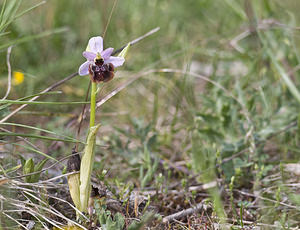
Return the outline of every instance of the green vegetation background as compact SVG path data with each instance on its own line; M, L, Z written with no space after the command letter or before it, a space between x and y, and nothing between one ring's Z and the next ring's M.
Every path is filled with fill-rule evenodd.
M125 65L118 70L113 81L104 86L100 94L104 96L136 74L151 69L158 70L137 80L98 109L97 121L102 124L98 144L110 146L110 148L98 148L97 155L96 175L100 175L103 169L109 170L108 183L125 188L128 184L140 187L168 186L175 181L189 183L191 175L198 173L197 182L209 182L219 176L228 190L231 179L235 176L234 186L238 189L246 188L253 192L259 190L260 194L278 202L287 197L287 202L297 208L291 210L271 208L266 211L255 211L256 220L274 225L277 220L296 226L299 221L300 198L296 188L288 188L285 184L298 178L294 174L284 177L285 164L299 162L299 133L296 123L299 112L300 95L298 91L299 85L300 5L300 1L260 0L249 1L221 0L119 0L108 27L103 46L118 48L158 26L161 30L131 48ZM90 37L101 35L105 29L114 1L100 0L90 1L50 0L15 20L0 32L0 96L4 96L7 85L6 48L13 43L19 43L13 47L10 62L13 71L22 71L25 75L25 82L12 88L9 99L13 100L37 93L74 72L84 61L82 54ZM46 129L76 138L77 125L71 122L80 114L82 107L78 105L30 105L8 121ZM62 94L44 96L38 101L83 101L89 82L88 77L79 76L61 86ZM61 158L71 152L72 144L65 143L50 153L52 157ZM20 148L13 150L12 159L0 159L2 167L21 156L26 158L28 151ZM62 32L32 40L30 36L53 30L64 28ZM32 0L20 1L18 13L40 2ZM219 196L216 191L210 191L216 206L220 206L217 212L220 216L226 206L216 202ZM50 142L32 139L45 152L53 147ZM0 116L4 117L12 110L13 106L0 110ZM41 134L27 129L20 129L15 133ZM276 182L263 179L272 175L280 175ZM86 136L87 120L83 125L81 140ZM198 76L206 76L216 84L208 83ZM225 162L221 162L241 151L245 152ZM187 171L171 168L177 163ZM170 68L169 73L158 72L163 68ZM237 44L238 35L247 33ZM269 207L272 203L263 203L261 207ZM270 188L266 195L263 188ZM192 71L194 75L189 74L184 71Z

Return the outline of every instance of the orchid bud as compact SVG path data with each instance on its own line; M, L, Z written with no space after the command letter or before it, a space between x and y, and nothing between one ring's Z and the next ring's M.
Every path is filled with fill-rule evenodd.
M131 46L129 42L126 47L122 50L118 56L119 57L123 57L125 60L125 56L126 57L130 47Z

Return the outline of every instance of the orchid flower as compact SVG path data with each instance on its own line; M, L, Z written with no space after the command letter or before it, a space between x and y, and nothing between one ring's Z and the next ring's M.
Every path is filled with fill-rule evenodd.
M90 115L90 123L88 135L84 151L80 165L80 173L75 176L77 177L68 177L69 187L73 201L77 208L82 212L87 212L91 189L91 176L94 163L95 153L95 148L96 134L101 124L95 125L96 109L97 86L97 83L110 81L114 76L114 68L123 65L125 58L130 46L130 42L126 47L124 47L117 58L112 55L114 48L108 48L103 51L103 38L99 36L97 37L92 37L89 41L86 51L83 52L83 56L88 60L80 66L78 71L81 76L89 74L91 79Z
M101 60L101 66L104 65L108 65L107 66L112 63L113 67L117 67L122 66L125 60L123 57L115 57L110 55L112 54L114 49L112 48L108 48L104 50L103 49L103 38L99 36L95 37L92 37L89 41L86 51L83 52L83 56L88 60L82 64L79 68L79 75L83 76L84 75L91 74L91 67L93 64L97 64L96 62L97 60Z

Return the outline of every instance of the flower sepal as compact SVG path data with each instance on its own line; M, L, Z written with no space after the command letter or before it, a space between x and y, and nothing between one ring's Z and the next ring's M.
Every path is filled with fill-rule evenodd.
M130 47L131 46L129 42L126 47L119 53L118 57L123 57L125 60L125 56L126 57Z

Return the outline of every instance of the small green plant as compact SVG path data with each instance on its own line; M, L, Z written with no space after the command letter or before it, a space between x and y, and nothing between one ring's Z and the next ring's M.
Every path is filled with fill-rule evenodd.
M28 183L33 183L38 182L40 177L41 171L48 160L47 158L43 160L36 164L34 164L34 160L31 158L28 159L24 161L23 162L23 173L25 176L25 181ZM31 175L26 175L29 174Z
M236 219L238 215L237 216L236 208L234 202L234 196L233 192L234 186L235 178L233 175L231 178L231 183L230 181L229 188L230 198L231 208L234 215Z
M99 222L101 227L106 230L120 230L124 229L125 223L125 217L120 213L116 213L113 215L110 211L106 210L106 205L102 206L99 202L95 202L95 208L97 216ZM135 220L125 229L132 230L138 230L142 229L145 224L146 224L154 218L154 214L151 212L145 212L145 214L141 216L141 217L140 221L135 221Z
M103 229L110 230L122 230L124 226L125 222L125 219L123 215L119 213L115 214L112 220L111 213L111 212L104 209L100 209L102 210L98 213L98 218L101 226Z
M149 151L146 145L144 147L144 165L143 163L140 167L140 175L141 187L144 188L149 181L153 179L153 177L157 169L159 160L158 159L157 157L154 158L154 162L153 163ZM146 172L144 175L144 170L146 170Z
M134 221L129 225L128 230L139 230L141 229L154 218L154 214L151 212L146 212L141 218L140 222Z

